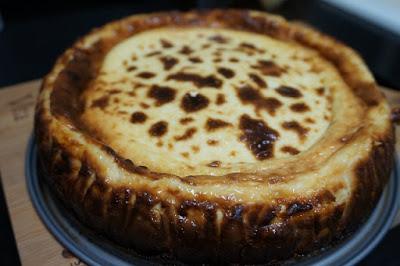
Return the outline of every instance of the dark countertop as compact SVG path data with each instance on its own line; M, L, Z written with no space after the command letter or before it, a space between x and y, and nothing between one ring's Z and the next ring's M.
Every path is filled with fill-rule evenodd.
M3 21L3 30L0 23L0 87L42 77L49 71L56 58L79 37L86 33L94 27L100 26L106 22L132 14L155 11L176 9L185 10L196 8L229 7L260 9L261 7L257 1L233 0L213 1L209 0L165 1L112 1L88 2L76 4L67 1L51 2L8 0L0 3L0 11ZM393 88L400 88L400 37L386 30L322 2L305 0L307 1L287 1L279 9L273 11L290 19L302 20L350 45L361 53L380 84ZM19 265L20 263L0 182L0 256L0 265ZM400 225L389 232L381 244L359 265L400 265L400 253L398 247L400 240Z

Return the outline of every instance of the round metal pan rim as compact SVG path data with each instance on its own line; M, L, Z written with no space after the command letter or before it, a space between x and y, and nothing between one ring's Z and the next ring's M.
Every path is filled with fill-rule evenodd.
M122 265L143 264L152 265L157 264L157 261L149 261L143 257L127 254L126 249L118 248L109 241L102 237L91 233L73 217L68 218L62 210L64 207L49 193L48 188L38 179L36 147L32 136L28 144L26 152L25 171L27 187L32 202L40 218L47 228L61 244L76 256L89 265ZM388 183L377 205L368 220L350 237L341 243L315 256L295 261L297 265L354 265L367 255L382 239L392 224L400 204L400 195L399 176L400 168L398 163L398 158L396 158L396 163L392 174Z

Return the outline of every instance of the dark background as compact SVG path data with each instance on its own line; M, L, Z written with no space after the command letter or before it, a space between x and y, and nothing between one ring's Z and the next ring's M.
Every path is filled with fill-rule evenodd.
M134 13L176 9L185 10L196 8L231 7L261 9L260 1L242 0L224 0L220 1L204 0L193 0L179 1L175 0L163 1L158 0L136 1L108 1L82 2L78 4L72 1L39 1L3 0L0 4L0 12L3 18L3 29L0 33L0 87L41 77L47 73L57 57L80 36L84 35L92 28L100 26L105 23ZM379 83L386 86L400 89L400 37L370 22L320 1L301 0L297 1L289 0L273 12L283 15L289 19L302 20L346 43L360 52L373 72Z
M0 12L2 20L0 22L0 87L42 77L49 71L56 58L79 37L83 35L93 28L98 27L109 21L133 14L138 13L165 10L186 10L197 8L229 7L259 9L263 8L259 1L241 0L230 0L214 1L210 0L162 1L158 0L136 1L82 1L78 3L71 1L31 1L9 0L0 2ZM333 6L320 1L302 0L290 0L271 12L280 14L291 20L302 20L342 41L360 52L374 74L379 84L396 89L400 89L400 36L366 20ZM384 240L360 265L400 265L400 226L390 231ZM20 264L9 220L2 190L0 185L0 265L16 265Z

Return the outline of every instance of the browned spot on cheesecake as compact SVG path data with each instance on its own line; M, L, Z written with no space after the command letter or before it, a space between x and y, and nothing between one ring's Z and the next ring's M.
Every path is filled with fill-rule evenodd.
M137 67L135 66L129 66L126 70L129 72L131 72L137 69Z
M221 105L225 103L226 102L225 95L220 93L218 95L217 93L216 103L217 105Z
M281 95L285 97L295 98L299 98L303 96L301 92L297 89L292 87L286 86L281 86L275 90Z
M237 152L233 150L230 152L230 156L235 157L237 154Z
M258 160L264 160L273 157L274 149L274 142L279 138L279 133L275 130L267 126L267 124L262 120L253 119L249 115L245 114L240 117L239 127L242 131L242 135L240 137L240 141L244 142L248 148Z
M211 146L215 146L219 144L219 141L218 140L210 139L208 141L207 139L207 144Z
M303 127L296 121L288 121L282 123L282 127L285 129L295 131L298 135L301 140L303 140L308 132L310 130L308 129Z
M309 68L310 72L312 72L318 74L322 72L323 69L324 68L319 65L315 63L312 63L310 69Z
M189 55L194 52L189 46L185 45L179 50L179 52L180 54Z
M146 103L142 102L141 102L139 105L144 109L147 109L151 106Z
M257 50L257 48L252 44L244 42L243 42L239 44L239 47L242 47L250 49Z
M146 87L146 85L142 83L138 82L136 82L133 84L133 88L136 89L142 88Z
M164 135L167 131L168 123L164 121L159 121L152 125L149 130L149 134L154 137L160 137Z
M179 120L179 122L183 125L185 125L195 120L191 117L186 117Z
M156 55L160 55L161 53L161 51L154 51L152 52L151 52L145 55L145 57L151 57Z
M202 63L203 61L198 57L191 57L187 59L189 60L189 61L193 63Z
M220 67L218 68L217 69L218 73L225 77L225 78L229 79L235 76L235 72L232 70L228 68L224 67Z
M217 130L221 128L232 126L232 124L228 122L224 121L220 119L216 119L208 118L206 122L205 127L207 131L213 131Z
M145 71L143 72L141 72L136 75L138 77L145 79L149 79L154 77L155 75L156 77L156 74L151 72Z
M166 80L174 80L186 82L192 82L196 87L200 88L207 87L220 88L222 84L222 81L213 75L204 76L204 77L200 75L192 73L179 72L177 73L171 74L167 76Z
M185 112L189 113L198 111L207 107L209 103L209 99L201 94L197 93L196 94L186 93L183 97L181 101L181 107Z
M154 99L155 100L155 104L156 106L160 106L164 104L168 103L174 100L175 99L176 91L172 88L165 86L163 86L153 85L149 91L147 95L149 97Z
M215 51L211 54L213 55L217 58L221 57L222 56L222 52L218 50L216 51Z
M229 57L229 62L236 63L240 61L236 58L235 57L231 57L230 59Z
M282 152L287 153L292 155L296 155L297 154L301 152L297 149L293 147L289 146L283 146L281 149Z
M310 110L310 108L304 103L297 103L290 105L290 109L295 112L299 112L300 113L305 112Z
M163 142L160 140L155 144L159 147L162 147L163 146Z
M280 67L273 62L274 61L264 60L258 60L256 65L252 65L251 67L258 70L264 75L270 76L274 76L278 77L279 76L286 71Z
M212 167L220 167L221 165L221 161L213 161L208 164L207 165L207 166Z
M258 48L254 45L250 43L245 42L241 42L243 43L240 43L239 48L242 48L253 51L260 53L266 52L263 50Z
M181 155L186 158L189 158L189 153L187 152L182 152Z
M255 106L256 110L257 111L261 109L265 109L270 115L274 115L277 109L282 106L282 103L278 100L274 98L270 97L264 97L261 93L250 86L249 85L245 85L237 90L239 99L245 104L252 104Z
M196 145L192 145L191 148L191 149L194 153L198 153L200 151L200 147Z
M126 93L128 94L126 95L132 96L130 97L135 97L136 96L136 92L134 91L130 91Z
M325 88L323 87L318 88L316 90L316 92L319 96L323 96L325 92Z
M222 62L222 59L219 57L215 58L214 57L213 62L216 63Z
M97 99L92 102L91 107L93 108L97 107L101 109L105 109L108 106L109 102L109 97L110 96L106 95L104 96L103 96Z
M164 56L159 58L163 65L164 70L169 70L171 69L179 62L178 59L175 58L171 56Z
M250 73L248 74L252 81L257 84L258 87L262 88L266 88L267 86L266 82L260 77L256 74L254 73Z
M160 42L163 48L167 48L165 49L172 48L173 46L173 44L167 40L163 39L160 39Z
M121 93L121 90L119 89L112 89L108 91L108 94L112 95Z
M204 44L200 47L203 49L207 49L212 45L208 43L206 44Z
M315 122L315 120L311 118L309 118L309 117L305 119L305 122L312 124L316 123Z
M186 140L192 137L197 131L197 129L193 127L187 129L186 130L182 135L178 136L174 136L174 139L177 141L181 141Z
M144 113L139 111L132 113L130 120L131 123L144 123L146 121L147 117L148 116Z
M214 36L210 36L208 39L215 42L220 44L224 44L229 42L229 39L221 35L212 35Z

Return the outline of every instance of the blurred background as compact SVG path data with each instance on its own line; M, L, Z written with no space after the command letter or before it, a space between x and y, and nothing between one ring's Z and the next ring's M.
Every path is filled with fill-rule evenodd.
M39 1L2 0L0 4L0 87L40 78L49 72L56 58L79 37L83 35L93 28L100 26L107 22L137 13L167 10L188 10L196 8L245 8L263 10L282 15L291 20L300 20L336 38L352 47L360 53L372 71L380 85L400 90L400 0L319 0L219 0L185 0L109 1ZM400 265L400 253L398 247L400 240L400 227L391 230L384 240L360 265ZM18 265L19 261L12 232L2 191L0 185L0 265Z
M380 84L389 87L400 89L400 0L394 0L325 0L321 1L303 0L189 0L182 1L174 0L163 1L159 0L135 1L80 1L78 5L75 1L37 1L1 0L0 5L0 87L41 77L47 73L58 55L78 38L94 27L98 27L111 20L117 19L131 14L164 10L187 10L195 8L232 7L237 8L266 9L270 12L280 14L291 20L302 20L346 43L361 53Z

